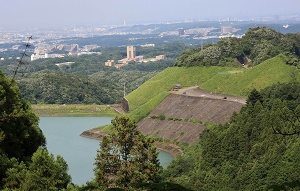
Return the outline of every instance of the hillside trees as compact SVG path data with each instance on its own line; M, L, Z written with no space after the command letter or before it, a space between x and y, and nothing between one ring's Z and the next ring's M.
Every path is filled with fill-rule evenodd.
M284 38L284 35L281 33L277 32L274 30L270 28L264 27L255 27L250 29L244 34L246 35L242 37L241 42L243 49L243 53L244 51L245 55L250 55L252 51L252 49L263 41L264 41L268 42L274 46L279 46L281 43L282 38Z
M3 73L0 70L0 130L2 133L2 140L0 144L0 148L9 158L14 157L21 160L31 156L36 150L39 146L45 146L45 138L42 132L38 126L38 118L33 112L30 106L30 104L20 99L20 93L19 89L15 84L5 77Z
M189 56L194 54L197 53L198 53L202 50L200 49L187 49L189 50L185 50L179 57L177 57L176 61L175 66L184 66L186 65L185 61L186 62ZM192 64L192 62L188 63L191 64ZM197 55L193 56L196 57L196 56Z
M178 57L182 52L188 48L194 47L192 46L181 43L169 43L167 44L163 44L159 46L149 47L139 47L137 50L137 55L143 55L145 59L146 58L154 58L158 55L163 54L165 54L167 58L171 58L174 59Z
M254 90L249 97L246 105L241 109L240 113L235 113L231 118L229 122L223 125L215 125L202 132L198 143L187 150L187 156L182 158L185 162L174 161L167 169L164 173L166 180L183 185L194 190L267 190L273 185L282 185L286 182L294 182L299 180L300 170L298 163L299 157L295 155L299 142L299 136L297 135L299 131L299 91L300 83L296 82L291 82L284 84L276 84L259 92ZM183 170L179 171L183 166L187 161L196 161L193 169L188 172Z
M33 112L29 103L20 98L20 91L13 79L8 79L0 70L0 165L0 189L6 188L10 190L60 190L66 188L72 178L67 174L68 166L62 157L58 156L55 160L53 155L48 153L45 148L46 142L45 138L41 130L38 126L38 118Z
M146 137L138 131L135 122L126 117L116 117L112 122L113 127L110 136L104 136L100 145L100 149L96 157L95 168L95 181L98 186L103 188L116 187L128 190L133 190L141 185L141 183L154 182L158 181L159 174L161 171L161 167L157 158L158 154L156 148L153 144L154 140Z
M77 103L93 104L91 103L100 104L110 104L114 103L122 97L122 86L110 80L91 78L74 74L67 74L58 72L50 71L43 71L31 75L24 79L18 81L23 98L33 103L61 104Z
M152 47L137 47L137 54L145 55L145 57L154 57L160 54L165 54L167 59L155 62L130 64L120 69L105 66L104 62L113 59L116 61L126 57L126 48L122 47L102 47L98 49L103 53L100 55L96 54L76 56L65 55L65 57L59 58L55 58L41 59L29 62L22 72L22 77L16 76L15 80L21 90L21 98L35 104L43 103L48 104L77 104L81 103L86 104L109 104L118 103L122 98L124 89L123 84L126 83L126 92L127 94L137 88L143 83L155 75L160 71L166 68L174 65L175 58L183 52L186 48L195 46L187 45L180 43L169 43ZM15 69L15 63L8 60L0 61L0 68L6 75L10 76Z
M227 57L234 58L239 57L244 55L243 51L242 50L240 39L233 37L230 37L226 38L221 38L217 43L218 47L220 48L222 53L222 57L227 58Z
M215 44L210 44L205 46L201 49L187 50L182 55L178 57L176 61L175 66L207 66L211 65L216 66L228 66L232 65L232 60L236 59L241 60L247 58L251 60L253 65L256 65L268 59L276 56L281 53L285 54L290 55L288 61L287 59L287 64L291 64L297 66L299 63L299 46L300 48L299 39L299 33L293 34L283 34L272 29L264 27L255 27L249 29L242 38L238 38L232 37L222 38Z
M49 154L47 150L39 148L33 155L30 163L28 167L23 162L16 164L11 168L8 169L6 173L8 178L5 178L5 187L11 190L61 190L66 188L71 181L71 176L67 173L68 169L68 165L62 157L58 155L55 160L53 154Z

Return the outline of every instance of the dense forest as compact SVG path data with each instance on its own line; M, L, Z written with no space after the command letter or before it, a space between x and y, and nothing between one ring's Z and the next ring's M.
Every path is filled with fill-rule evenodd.
M25 64L20 70L16 80L22 92L22 98L33 103L42 103L51 104L55 103L62 104L82 103L89 104L111 104L120 102L124 94L124 83L125 85L125 94L128 94L137 88L143 83L167 67L176 66L217 66L252 67L281 53L287 56L286 63L292 65L299 67L300 45L300 37L299 33L291 34L293 33L284 34L276 31L270 28L262 27L255 27L248 30L242 38L229 37L220 39L216 44L208 43L199 49L200 45L186 45L178 43L171 43L153 47L137 47L137 55L144 55L145 59L161 54L165 54L167 59L155 62L145 63L139 64L135 63L131 63L126 66L119 69L104 66L104 62L111 59L117 60L126 57L126 49L123 47L104 47L97 49L103 54L97 55L67 56L63 58L48 59L24 62ZM11 60L0 61L0 68L7 76L11 76L16 67L16 63ZM71 65L62 65L59 67L54 64L71 62ZM50 91L56 92L48 95L49 90Z
M300 171L299 166L299 136L300 128L299 124L300 112L300 82L293 81L285 84L276 84L259 92L254 89L249 96L246 104L239 113L235 113L228 122L223 125L217 124L209 126L199 137L199 141L188 147L183 147L186 153L172 162L159 178L150 184L131 184L131 189L138 189L142 187L149 190L152 188L166 190L263 190L285 188L298 188ZM0 185L8 190L23 190L27 188L40 189L51 188L51 190L76 190L87 189L96 190L100 187L105 190L105 186L94 180L81 187L71 185L71 179L67 172L68 166L60 156L55 157L44 148L45 140L37 125L37 118L32 111L29 104L20 99L18 88L1 74L1 86L6 93L1 93L1 126L0 135L1 177L2 181ZM115 183L116 187L127 185L125 178L122 183ZM126 130L122 125L122 121L117 123L121 131ZM132 128L136 127L133 122Z
M281 53L288 55L287 64L294 65L299 67L300 45L300 33L290 34L283 34L270 28L262 27L256 27L248 30L242 38L229 37L227 38L221 38L216 44L206 44L201 48L187 50L177 58L175 65L176 66L239 66L242 64L248 64L250 66L254 66Z
M71 191L88 190L105 190L116 187L120 190L154 190L151 188L170 188L170 189L182 187L176 184L159 184L161 172L162 168L157 157L159 153L153 144L154 139L144 135L137 130L136 122L128 118L122 117L116 117L112 122L111 134L103 137L97 154L95 157L95 178L83 185L76 185L72 184L72 179L68 172L68 165L64 159L59 155L55 156L47 151L46 139L38 125L38 116L33 112L30 104L20 98L20 90L13 80L9 79L0 71L0 159L1 163L0 170L0 189L20 191L27 190L67 190Z
M111 76L98 71L85 75L73 72L69 68L63 71L48 69L29 74L25 78L18 77L16 81L21 84L19 89L15 81L7 78L4 73L0 72L0 179L0 189L9 190L105 190L115 188L122 190L248 190L299 190L300 186L299 178L300 174L299 162L300 128L300 82L294 77L289 82L275 84L259 91L254 88L248 96L247 102L238 113L234 113L226 124L211 124L201 133L197 142L191 145L183 145L184 155L180 156L169 165L167 169L162 172L156 157L156 149L153 145L154 140L141 134L137 131L135 122L125 117L115 118L112 123L111 136L106 137L100 145L101 149L96 156L95 178L84 185L73 185L68 170L68 166L61 156L54 156L47 151L45 138L38 126L38 118L33 112L29 103L21 99L21 93L25 96L22 91L33 91L35 96L28 96L33 100L45 92L51 93L55 92L67 102L71 99L99 101L100 103L118 98L111 96L101 96L104 100L93 97L83 97L84 92L104 94L101 89L108 89L108 79L100 77L104 75ZM209 44L200 49L192 49L184 52L176 61L176 66L199 66L228 65L242 67L242 63L236 61L241 57L246 57L250 60L248 64L253 67L268 59L280 54L288 55L285 63L299 67L299 33L283 35L270 28L251 28L242 39L222 39L216 44ZM114 79L121 74L117 71L108 69ZM213 53L221 51L222 55L209 57L208 53ZM75 92L69 97L60 92ZM56 97L47 99L51 102L57 102ZM26 80L32 81L32 86L28 85ZM127 72L141 71L136 68ZM121 89L123 84L114 86ZM30 90L21 90L25 86ZM96 88L94 92L88 86ZM74 89L69 86L76 85Z
M240 112L233 115L228 123L221 125L214 125L208 128L201 134L198 142L186 149L186 154L171 163L164 173L165 180L177 183L193 190L267 190L271 188L279 188L285 185L292 187L300 186L299 183L300 170L299 165L299 147L300 141L299 136L300 128L299 124L300 82L291 82L286 84L277 84L265 89L260 92L253 90L247 100L247 104L242 108Z
M71 56L67 56L63 58L46 59L42 60L29 61L24 58L24 64L18 70L18 74L15 79L21 91L22 98L34 104L44 103L49 104L110 104L119 103L122 99L124 95L124 85L125 87L125 95L129 94L143 83L165 68L173 66L176 58L186 49L195 46L186 45L178 43L170 43L159 46L151 47L137 47L137 55L144 55L146 59L161 54L165 54L168 58L157 62L139 63L131 63L119 69L112 67L108 67L103 64L110 59L118 60L126 57L126 47L112 47L98 48L102 53L101 55L93 54L94 55ZM10 60L0 61L0 69L8 76L12 76L18 64ZM70 62L72 65L62 65L59 67L54 64Z

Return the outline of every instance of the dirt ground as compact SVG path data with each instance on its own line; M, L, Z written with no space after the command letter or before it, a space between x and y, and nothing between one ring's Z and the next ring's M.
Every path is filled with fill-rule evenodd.
M211 93L200 89L197 87L191 87L177 91L166 98L145 118L138 123L138 129L146 135L152 135L174 143L186 142L190 144L198 140L200 134L206 127L206 123L223 124L229 120L233 112L239 112L241 108L246 102L245 98ZM165 116L163 121L153 116Z
M229 120L233 112L239 112L241 108L246 102L245 98L220 94L216 94L202 90L196 86L194 87L185 88L173 92L166 98L145 118L138 123L138 129L145 134L154 136L162 139L162 142L157 142L155 143L158 149L171 153L175 158L183 153L183 151L176 144L184 142L190 144L196 142L199 138L200 133L207 127L207 123L219 124L223 124ZM81 136L96 139L101 139L103 135L99 130L92 130L86 131L81 134ZM157 118L153 118L153 116L165 116L164 121ZM189 122L190 119L194 122Z
M184 88L177 91L171 92L173 93L181 95L183 95L195 97L205 97L215 99L222 99L226 98L227 101L231 101L240 103L245 104L246 102L246 98L241 97L233 96L222 94L214 94L216 93L206 91L201 89L197 86L193 86L193 87Z

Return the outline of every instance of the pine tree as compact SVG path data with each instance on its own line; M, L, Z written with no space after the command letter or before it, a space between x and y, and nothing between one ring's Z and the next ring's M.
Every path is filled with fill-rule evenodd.
M257 101L260 101L261 103L263 102L263 98L261 94L254 88L250 93L250 96L249 94L248 98L246 102L248 106L250 103L254 106Z
M95 165L95 180L98 186L106 188L117 187L127 190L132 190L137 187L142 183L157 182L160 171L161 172L162 168L157 158L158 154L156 148L153 144L154 140L145 136L139 131L137 129L136 123L128 118L124 117L116 117L112 122L112 130L110 136L104 136L100 144L100 149L97 154Z
M46 149L39 148L33 155L31 159L32 161L28 168L23 161L19 164L14 163L13 167L8 169L6 173L8 178L5 178L5 183L6 188L13 190L52 190L54 191L59 190L66 189L68 185L71 181L71 176L67 173L68 169L68 166L64 159L59 155L55 158L53 154L48 153Z

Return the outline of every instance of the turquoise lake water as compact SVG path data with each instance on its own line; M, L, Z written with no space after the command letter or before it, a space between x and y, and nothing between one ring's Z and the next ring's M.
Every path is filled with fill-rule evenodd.
M99 126L109 124L113 118L109 117L40 117L40 121L39 125L43 132L46 137L47 143L47 150L55 155L61 155L65 159L68 164L69 168L69 173L72 177L72 182L80 185L90 180L94 177L93 166L97 152L97 149L99 149L99 141L79 136L83 131ZM162 166L165 168L173 159L172 155L168 153L163 151L159 151L159 155L158 157Z

